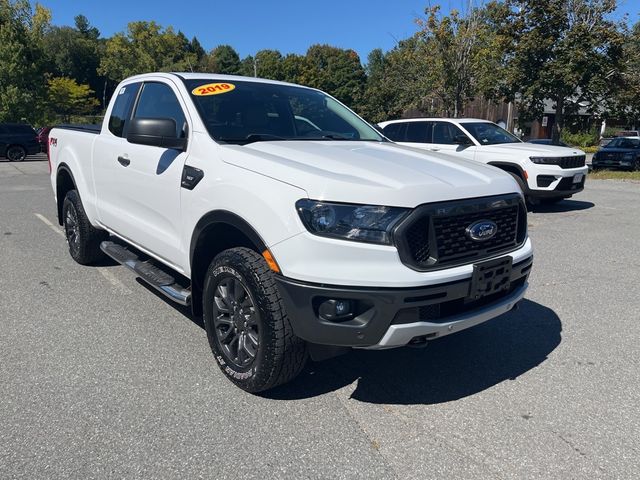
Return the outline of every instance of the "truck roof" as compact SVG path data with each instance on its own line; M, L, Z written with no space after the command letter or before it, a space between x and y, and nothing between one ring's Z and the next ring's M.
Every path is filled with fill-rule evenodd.
M127 80L143 80L150 77L157 77L172 78L179 77L185 80L211 80L226 81L230 82L235 81L243 81L293 86L305 88L311 88L301 85L282 81L237 75L232 75L209 73L187 72L151 72L132 76L127 78Z
M461 118L439 117L416 117L412 118L405 118L381 122L380 123L388 124L398 122L428 121L448 121L458 123L484 122L489 123L493 123L488 120L476 118Z

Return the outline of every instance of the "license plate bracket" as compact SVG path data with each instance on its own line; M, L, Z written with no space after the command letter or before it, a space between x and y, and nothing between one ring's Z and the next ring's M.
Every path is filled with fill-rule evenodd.
M494 294L509 289L512 266L512 258L509 256L474 264L469 299L472 301L478 300L486 296Z
M584 174L575 174L573 178L573 184L577 184L583 181Z

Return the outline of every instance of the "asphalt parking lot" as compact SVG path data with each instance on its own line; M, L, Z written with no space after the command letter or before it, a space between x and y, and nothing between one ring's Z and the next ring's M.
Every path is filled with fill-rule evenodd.
M57 225L46 160L13 164L0 160L0 421L0 478L457 478L637 478L640 463L640 183L601 180L588 182L586 190L571 200L533 212L528 219L536 255L528 295L519 309L473 329L432 342L427 348L373 352L359 351L322 363L310 364L298 380L263 397L248 395L227 382L213 361L201 323L141 284L127 269L108 263L95 267L80 267L69 258L61 229Z

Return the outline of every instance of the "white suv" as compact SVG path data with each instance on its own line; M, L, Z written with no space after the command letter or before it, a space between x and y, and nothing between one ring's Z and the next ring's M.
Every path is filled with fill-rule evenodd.
M515 177L530 203L534 204L540 201L551 202L559 201L583 190L588 170L585 160L585 153L578 149L555 146L526 143L492 122L476 119L418 118L382 122L378 124L386 137L400 144L454 155L492 165L507 171Z

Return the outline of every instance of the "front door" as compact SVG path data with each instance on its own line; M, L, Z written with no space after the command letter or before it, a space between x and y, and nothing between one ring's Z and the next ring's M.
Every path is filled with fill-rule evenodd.
M182 256L180 187L182 172L188 153L176 150L130 143L126 139L126 121L121 135L104 135L96 145L94 154L96 187L100 220L117 234L146 249L173 265L178 264ZM189 131L185 113L186 109L176 87L169 82L153 81L142 84L136 100L130 107L130 113L124 118L173 118L176 122L178 135L184 136Z

